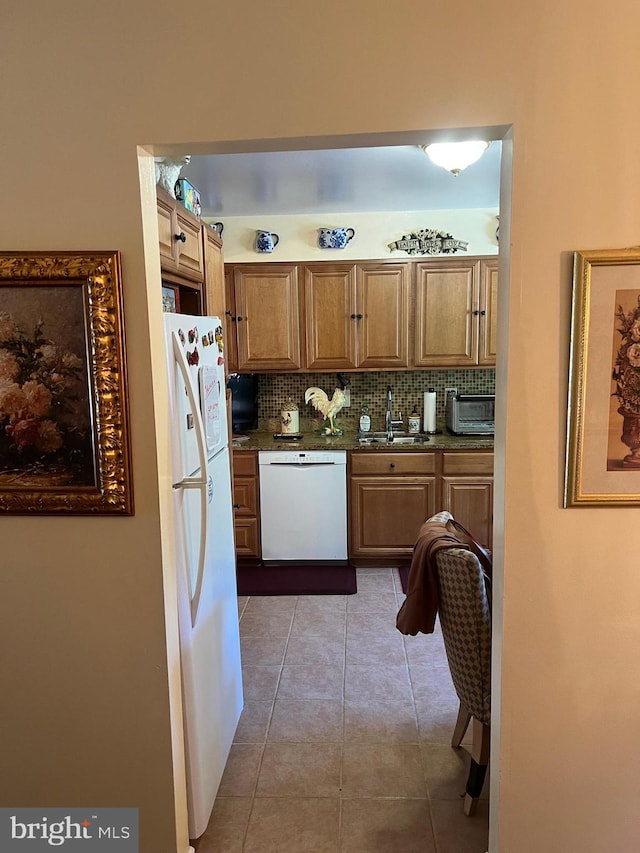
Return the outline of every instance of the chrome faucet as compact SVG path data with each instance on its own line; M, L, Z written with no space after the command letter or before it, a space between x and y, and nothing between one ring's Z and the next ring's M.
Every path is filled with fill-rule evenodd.
M388 386L387 393L387 404L385 416L385 429L387 433L387 441L393 441L394 436L393 429L395 427L403 427L403 422L401 414L399 412L399 418L394 421L392 411L393 395L392 388Z
M388 387L387 394L387 405L385 417L385 428L387 432L387 436L388 440L393 441L392 418L392 407L393 393L391 387Z

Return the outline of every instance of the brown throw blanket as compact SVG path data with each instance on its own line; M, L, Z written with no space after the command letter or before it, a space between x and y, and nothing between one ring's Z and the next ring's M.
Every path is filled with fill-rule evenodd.
M405 635L415 635L419 632L427 634L433 633L438 606L438 593L437 570L435 555L442 548L461 548L470 550L469 546L447 529L446 525L439 521L427 520L420 529L414 550L409 575L407 596L397 615L396 628Z

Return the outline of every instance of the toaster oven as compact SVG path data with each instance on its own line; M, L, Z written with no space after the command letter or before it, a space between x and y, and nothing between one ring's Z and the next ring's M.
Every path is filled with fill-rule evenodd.
M451 433L458 435L472 435L493 434L495 429L495 394L482 395L478 394L458 394L449 396L446 402L446 426Z

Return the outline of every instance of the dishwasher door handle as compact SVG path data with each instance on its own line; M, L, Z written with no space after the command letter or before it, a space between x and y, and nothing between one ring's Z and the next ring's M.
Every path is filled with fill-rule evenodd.
M288 462L284 463L272 462L268 462L266 465L277 466L283 468L285 467L295 469L306 469L320 467L334 466L338 463L332 462L310 462L302 463ZM262 466L266 463L260 463Z

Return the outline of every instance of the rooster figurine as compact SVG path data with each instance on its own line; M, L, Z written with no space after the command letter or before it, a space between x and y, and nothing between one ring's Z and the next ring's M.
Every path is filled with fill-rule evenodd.
M345 403L345 393L348 383L339 373L338 378L341 387L336 388L330 401L328 395L321 389L317 387L310 387L305 392L305 403L311 403L315 409L321 412L329 423L324 430L326 435L342 435L342 430L335 426L334 419Z

